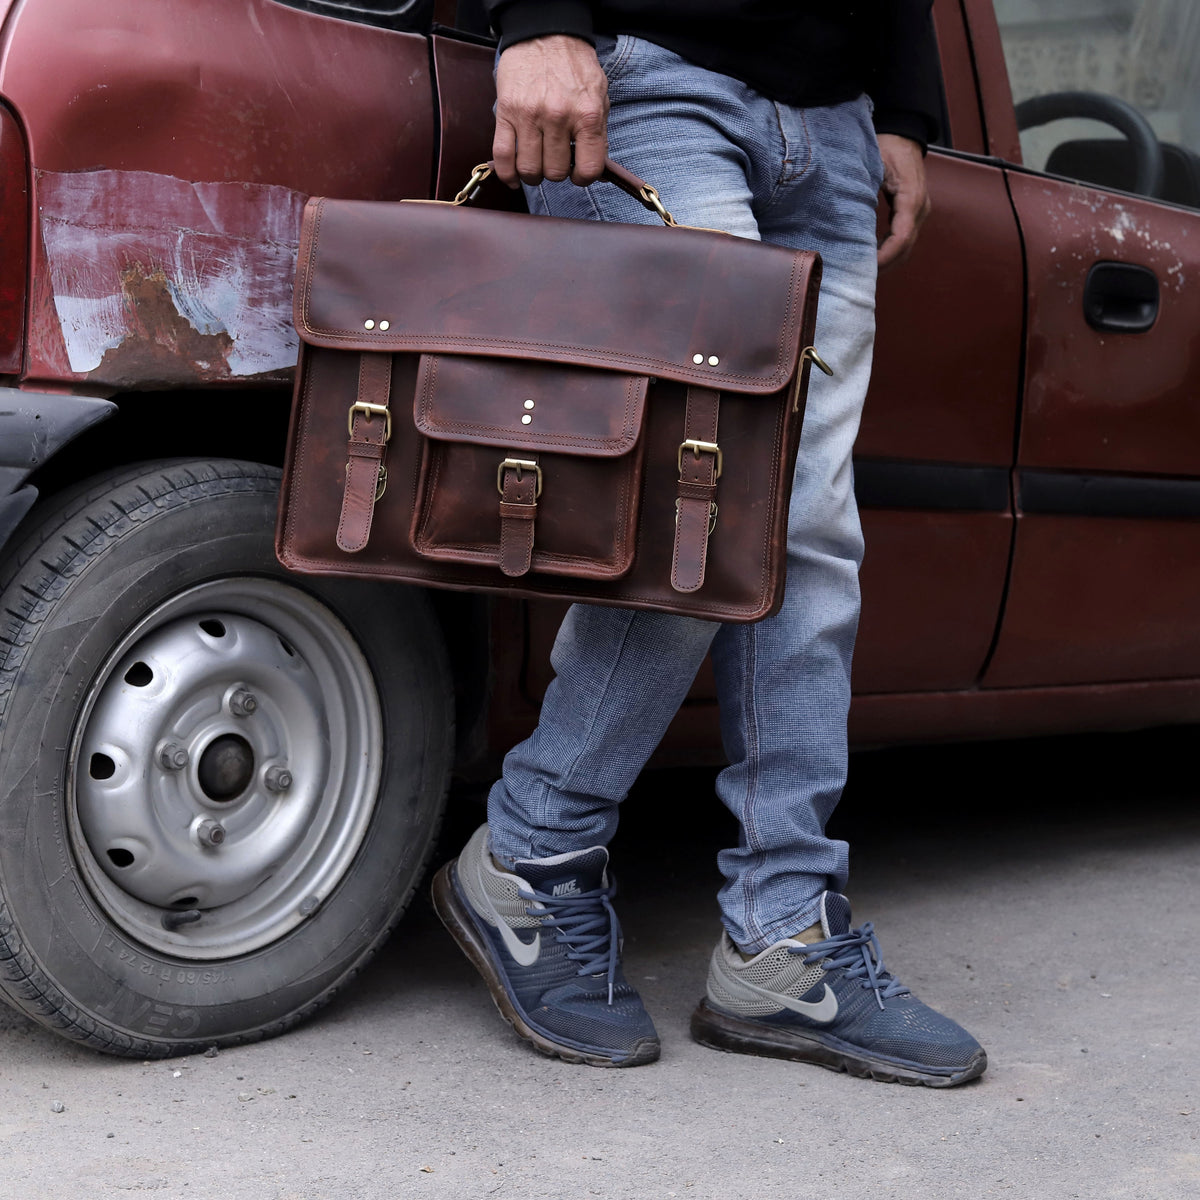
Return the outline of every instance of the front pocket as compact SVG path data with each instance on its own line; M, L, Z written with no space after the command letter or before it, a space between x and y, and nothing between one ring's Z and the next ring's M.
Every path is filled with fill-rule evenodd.
M497 567L511 576L532 572L595 579L618 579L629 571L634 560L644 450L643 427L648 379L644 376L586 368L482 357L422 355L414 407L415 426L425 438L412 529L412 543L418 554L431 559Z

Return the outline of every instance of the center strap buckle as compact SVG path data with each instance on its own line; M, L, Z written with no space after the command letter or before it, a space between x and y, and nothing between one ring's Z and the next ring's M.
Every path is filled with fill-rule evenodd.
M392 434L392 419L391 412L388 406L359 401L350 406L348 417L348 432L353 437L354 429L354 417L357 412L363 413L369 422L374 416L382 416L385 421L385 430L384 443L390 441Z
M720 479L723 468L723 454L718 444L694 439L687 439L680 444L677 454L677 467L681 478L683 471L683 457L685 450L691 450L698 461L702 453L714 455L716 459L715 479Z
M533 460L523 460L511 458L505 458L497 468L497 489L502 497L504 493L504 474L507 468L514 469L517 473L517 480L520 481L523 469L535 472L536 477L535 500L541 497L543 486L543 473L539 463Z

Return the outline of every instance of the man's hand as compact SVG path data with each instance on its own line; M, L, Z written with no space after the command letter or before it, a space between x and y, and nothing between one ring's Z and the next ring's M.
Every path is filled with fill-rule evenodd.
M920 146L910 139L894 134L880 134L878 140L885 171L882 188L891 212L889 230L878 250L878 265L881 270L905 260L915 244L919 230L932 209L928 194L924 160Z
M597 180L602 172L607 151L606 129L608 109L607 80L591 44L573 36L555 35L517 43L504 51L498 63L496 122L493 150L497 176L510 187L566 179L568 175L581 187ZM571 166L571 142L575 147L574 170Z

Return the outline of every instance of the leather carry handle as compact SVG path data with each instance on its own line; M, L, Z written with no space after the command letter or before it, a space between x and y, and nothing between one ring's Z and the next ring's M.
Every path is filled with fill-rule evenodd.
M667 227L677 227L678 223L662 202L656 189L607 157L601 179L618 187L659 217ZM474 199L482 185L495 171L494 161L489 161L475 166L468 182L457 194L451 202L455 205L462 205Z

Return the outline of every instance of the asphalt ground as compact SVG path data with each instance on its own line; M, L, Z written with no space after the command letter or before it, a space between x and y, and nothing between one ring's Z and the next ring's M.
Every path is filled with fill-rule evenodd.
M835 830L852 841L854 919L876 922L888 966L923 998L959 1019L987 1046L992 1064L981 1081L948 1091L875 1084L809 1066L711 1052L690 1042L686 1027L717 932L715 851L732 836L731 821L711 795L711 772L649 772L629 801L615 851L628 972L654 1014L664 1045L660 1063L624 1072L572 1066L537 1056L499 1020L485 989L422 901L357 985L307 1025L271 1043L152 1064L100 1058L0 1008L0 1198L86 1200L148 1192L194 1200L390 1200L394 1197L687 1197L699 1200L911 1197L1184 1200L1200 1196L1200 801L1194 729L1116 736L858 754ZM451 856L479 814L465 797L454 807L444 841Z

